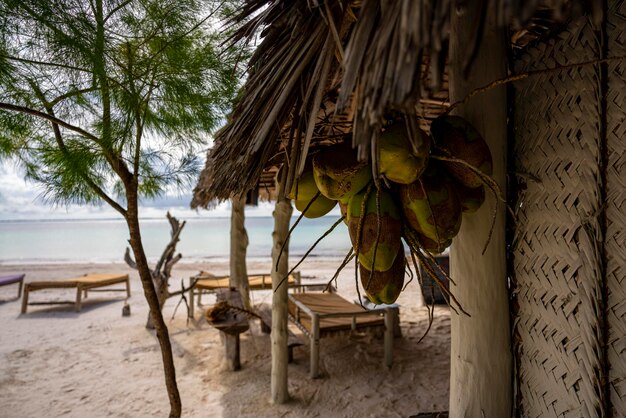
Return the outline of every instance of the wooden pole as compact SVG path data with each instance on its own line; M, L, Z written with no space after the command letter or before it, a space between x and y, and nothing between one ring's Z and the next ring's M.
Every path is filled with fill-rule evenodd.
M251 310L248 276L247 274L246 259L247 247L249 243L248 236L245 227L245 196L243 197L235 197L231 199L231 219L230 242L230 285L238 289L242 298L244 309Z
M505 252L505 206L500 203L491 241L484 255L481 254L488 237L495 200L489 193L486 203L477 213L464 215L461 230L452 247L450 260L451 274L457 285L450 288L471 317L451 313L451 358L450 417L510 417L512 412L512 363ZM454 12L451 29L449 75L450 98L452 103L463 100L470 91L507 75L507 58L504 31L496 26L495 8L489 7L484 36L467 77L464 74L464 67L473 48L473 38L480 13L479 2L465 2L464 10ZM494 179L505 194L507 119L506 88L501 86L475 96L466 104L459 107L455 113L465 118L482 133L492 153L494 165Z
M279 288L278 286L288 272L288 244L284 246L283 253L277 267L276 264L283 244L287 239L292 211L291 202L283 196L284 177L279 187L277 204L273 214L275 225L273 234L272 263L272 287L273 291L272 310L271 352L272 356L271 373L271 400L275 405L284 403L289 399L287 370L288 364L288 348L287 307L288 287L286 281Z

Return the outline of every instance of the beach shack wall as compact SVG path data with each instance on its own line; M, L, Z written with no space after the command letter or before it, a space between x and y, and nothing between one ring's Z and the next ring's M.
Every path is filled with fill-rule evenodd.
M517 181L517 198L513 205L516 217L511 249L512 263L512 294L515 306L513 331L516 360L516 397L519 417L625 417L626 413L626 146L625 137L626 126L626 1L610 1L602 23L596 24L586 17L575 20L550 40L531 46L515 60L514 68L517 73L561 67L565 68L536 74L514 84L514 160L510 166Z

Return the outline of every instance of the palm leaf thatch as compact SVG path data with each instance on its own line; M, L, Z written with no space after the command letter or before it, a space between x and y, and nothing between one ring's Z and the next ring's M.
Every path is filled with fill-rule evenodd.
M194 193L192 207L207 206L213 201L222 201L256 188L265 169L285 166L286 191L303 169L306 155L316 146L336 140L350 138L361 160L372 159L372 167L376 170L377 143L386 114L393 111L410 112L422 117L445 110L445 96L438 91L446 87L445 66L452 13L463 13L465 1L441 0L307 0L248 0L244 7L229 23L242 27L233 35L232 42L251 40L260 33L262 40L249 64L249 76L239 100L226 125L216 136L216 141ZM584 12L591 12L597 21L601 16L600 3L589 0L538 0L523 2L512 0L481 1L484 17L488 7L497 7L500 23L516 30L513 45L531 42L535 31L547 33L541 22L555 23ZM468 51L464 62L456 64L469 69L481 43L484 22L476 22L473 50Z

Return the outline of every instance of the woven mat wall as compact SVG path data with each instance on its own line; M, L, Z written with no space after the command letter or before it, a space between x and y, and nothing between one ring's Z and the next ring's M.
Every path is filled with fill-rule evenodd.
M607 219L606 238L607 266L606 270L608 290L607 317L609 329L607 353L610 367L609 374L609 393L613 416L626 418L626 60L609 62L607 105L607 143L608 161L607 168L606 213ZM626 56L626 1L610 1L607 19L608 57Z
M603 337L600 327L603 274L600 250L597 240L601 238L600 220L602 178L599 165L601 154L601 75L599 66L583 66L534 76L515 84L515 166L519 187L518 200L515 210L518 218L513 245L514 280L517 315L514 326L517 373L516 399L520 417L606 417L603 391L600 387ZM557 38L530 49L516 64L516 73L593 60L600 56L601 48L593 29L585 19L573 24Z

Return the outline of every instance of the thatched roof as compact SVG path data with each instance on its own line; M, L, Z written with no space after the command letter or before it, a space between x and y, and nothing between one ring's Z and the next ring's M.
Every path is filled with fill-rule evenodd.
M233 37L233 41L251 39L261 30L262 40L249 64L249 77L228 123L216 136L216 145L209 154L206 167L194 192L193 207L206 206L212 201L224 200L258 187L260 179L268 179L265 169L272 168L271 175L275 176L278 167L286 163L287 188L302 170L307 153L320 143L350 137L362 161L374 154L382 125L389 111L416 112L424 125L447 107L445 65L452 13L462 13L464 1L438 0L339 0L328 2L317 0L248 0L244 8L231 22L234 26L246 21ZM557 0L533 1L495 0L499 22L516 30L511 43L520 46L554 28L554 23L565 20L574 13L591 12L597 20L601 17L600 3L589 0ZM470 66L481 41L483 22L476 22L475 49L467 52L464 67ZM489 2L483 0L485 16Z

